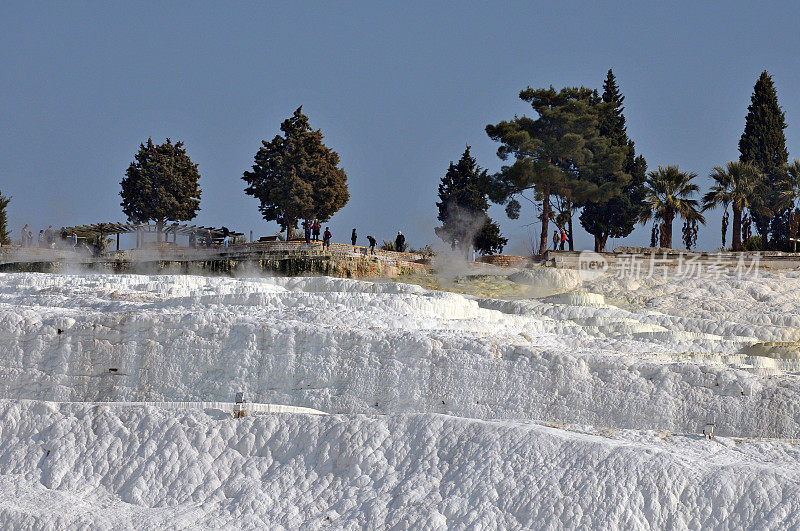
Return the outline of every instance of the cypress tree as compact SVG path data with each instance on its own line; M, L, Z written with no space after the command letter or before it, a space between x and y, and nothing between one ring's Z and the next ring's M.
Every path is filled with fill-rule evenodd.
M784 130L786 128L785 115L778 102L777 94L772 77L764 70L755 84L746 118L744 131L739 141L740 161L752 164L763 174L766 193L757 201L752 210L754 220L762 241L766 244L770 229L770 222L774 219L780 219L780 212L775 212L775 202L774 191L778 189L781 171L788 161Z
M322 143L323 136L320 130L312 130L307 116L303 114L301 106L279 126L284 135L276 135L271 142L262 141L262 146L255 155L252 171L245 171L242 178L248 185L244 192L260 201L259 209L265 220L278 222L282 230L287 230L287 239L292 239L299 220L316 218L323 222L329 220L332 215L345 206L349 199L346 172L339 166L339 155Z
M619 186L618 192L610 194L608 199L603 201L587 201L579 218L585 230L595 237L595 252L604 252L608 237L624 237L630 234L637 223L647 211L645 200L646 191L645 184L647 165L643 156L635 154L634 142L628 138L623 104L624 98L618 87L613 71L609 69L603 88L602 101L600 105L598 126L601 137L608 139L612 151L622 152L624 156L622 171L599 175L602 183Z
M201 191L199 185L200 174L180 141L173 145L168 137L164 144L155 145L150 137L145 144L141 144L134 161L129 166L121 183L122 210L131 221L140 223L155 221L159 228L159 240L162 226L168 221L184 221L193 219L199 209Z
M8 228L7 214L6 209L12 197L7 197L2 195L0 191L0 244L4 245L8 245L11 243L10 236L10 232Z
M624 109L623 104L625 98L620 91L618 86L612 69L609 69L603 87L602 102L607 105L601 110L598 125L600 135L607 137L616 145L623 146L627 144L628 140L626 128L626 121L623 113Z
M498 224L486 216L484 223L473 239L473 244L476 251L483 255L489 255L501 253L503 248L508 241L507 238L502 237Z
M501 251L507 240L501 236L498 226L486 215L489 205L487 196L490 179L486 170L482 170L470 153L471 146L467 146L457 164L451 162L447 172L441 180L438 190L440 202L436 203L439 211L438 218L443 226L435 228L436 234L453 248L458 247L467 257L471 246L477 251L483 254L491 254Z

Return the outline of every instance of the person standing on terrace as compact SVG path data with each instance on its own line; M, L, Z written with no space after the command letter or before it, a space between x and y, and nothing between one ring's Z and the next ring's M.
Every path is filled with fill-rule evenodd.
M323 235L323 250L330 250L330 242L332 235L328 227L327 226Z
M313 241L319 241L321 226L318 220L316 219L315 218L312 227L312 231Z
M405 238L401 231L398 231L398 233L395 242L395 251L399 252L403 252L405 247Z

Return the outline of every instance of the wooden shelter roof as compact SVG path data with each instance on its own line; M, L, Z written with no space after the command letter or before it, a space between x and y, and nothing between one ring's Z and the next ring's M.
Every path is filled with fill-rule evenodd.
M149 233L154 233L158 232L158 225L154 224L112 223L97 223L79 226L66 227L67 232L74 232L79 235L94 234L102 234L106 235L132 233L138 232ZM224 235L224 228L218 228L194 225L184 225L176 223L162 225L162 234L175 234L188 235L192 233L200 234L205 233L210 231L213 236L220 237ZM243 233L228 230L228 234L233 237L239 236L243 236Z

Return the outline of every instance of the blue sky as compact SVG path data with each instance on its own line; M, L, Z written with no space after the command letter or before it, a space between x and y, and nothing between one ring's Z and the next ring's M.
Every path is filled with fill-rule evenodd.
M199 164L203 194L197 223L230 227L259 235L274 234L278 226L262 221L254 199L244 195L241 173L249 168L260 141L277 135L280 122L302 104L314 127L322 129L327 144L338 152L349 179L351 202L329 222L335 239L346 240L352 228L387 240L401 228L413 247L435 241L437 184L451 160L457 160L468 143L480 164L493 172L500 167L495 144L483 132L486 124L533 112L517 95L525 87L580 85L600 87L608 68L613 68L624 96L628 131L651 168L672 163L701 175L704 189L712 166L738 158L737 146L754 82L764 68L773 75L788 124L786 135L790 157L800 157L800 90L798 9L788 3L603 3L599 2L503 3L333 3L87 2L65 3L3 2L0 8L0 191L14 197L8 211L14 237L26 222L35 227L125 220L119 205L119 183L142 140L183 140L192 159ZM510 241L506 253L526 253L539 230L534 211L526 206L519 221L508 220L499 206L492 213ZM700 248L720 247L720 212L715 212L699 236ZM649 244L649 227L637 230L624 241L631 244ZM577 246L591 247L591 238L580 230ZM674 223L675 240L680 239L680 224Z

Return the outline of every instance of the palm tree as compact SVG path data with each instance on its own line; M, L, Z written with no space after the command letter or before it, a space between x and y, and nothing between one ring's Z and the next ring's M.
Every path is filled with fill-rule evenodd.
M750 208L761 194L762 186L762 177L756 168L748 163L736 161L727 162L726 167L715 166L710 176L715 182L708 193L703 196L703 211L721 205L727 210L728 205L732 205L733 215L733 228L732 247L735 252L741 251L742 215L745 208Z
M792 164L787 165L782 168L782 176L779 182L779 187L777 193L776 206L780 211L789 210L789 237L793 239L797 238L798 230L800 227L800 209L797 208L798 200L800 200L800 160L794 159Z
M783 174L779 185L780 187L777 194L777 208L781 210L792 209L796 207L796 201L800 199L800 160L794 159L792 164L788 165L783 168Z
M657 170L652 171L647 174L646 185L647 195L645 199L649 206L649 211L645 218L645 222L651 217L661 221L660 247L672 248L672 224L676 214L687 221L705 223L705 219L699 211L699 202L690 197L699 191L699 187L691 181L698 175L690 172L682 172L679 167L670 165L665 168L659 166Z

